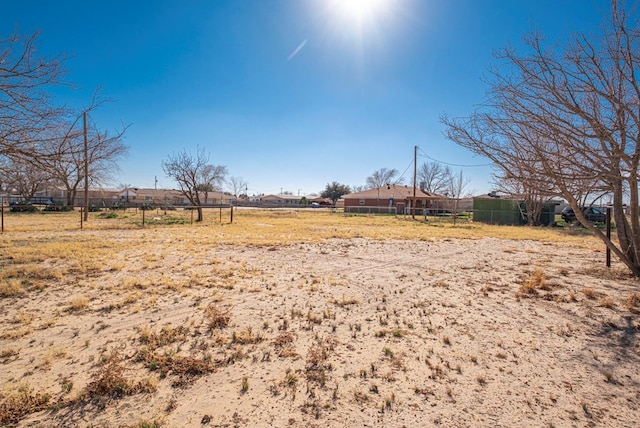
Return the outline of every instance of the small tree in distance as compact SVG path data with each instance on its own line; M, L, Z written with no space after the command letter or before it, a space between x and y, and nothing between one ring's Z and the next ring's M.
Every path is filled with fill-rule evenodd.
M176 154L171 155L161 163L163 170L168 177L173 179L179 185L179 190L197 210L198 214L197 221L203 221L202 202L202 198L208 192L218 187L223 182L227 172L226 167L222 166L216 166L209 163L209 155L204 148L198 147L195 155L184 150Z
M335 181L330 184L327 184L325 190L321 193L321 197L330 199L332 201L332 205L335 206L338 199L340 199L343 195L351 193L349 186L341 184Z

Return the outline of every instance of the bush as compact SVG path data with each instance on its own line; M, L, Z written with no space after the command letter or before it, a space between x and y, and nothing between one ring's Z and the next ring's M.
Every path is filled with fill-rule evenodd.
M56 202L46 206L43 211L52 212L67 212L72 210L72 207L71 207L60 202Z
M98 217L104 219L111 219L116 218L119 216L115 213L103 213L98 216Z
M102 208L98 206L94 205L90 205L89 208L89 212L101 212L102 210Z
M10 211L13 212L35 212L39 211L38 208L33 205L29 203L20 203L12 206L11 205Z

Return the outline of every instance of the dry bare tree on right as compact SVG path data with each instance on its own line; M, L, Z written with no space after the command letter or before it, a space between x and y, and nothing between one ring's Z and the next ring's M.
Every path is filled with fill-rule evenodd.
M528 52L520 53L508 46L496 55L502 64L492 70L487 100L476 112L465 118L442 117L447 135L454 142L492 160L505 178L521 182L545 195L562 197L568 201L580 222L602 240L635 276L640 276L640 235L638 181L640 161L640 81L640 33L636 11L622 1L612 0L610 14L597 34L576 34L563 46L548 44L540 34L534 33L525 37ZM605 196L612 199L618 241L606 237L604 233L586 220L579 207ZM629 216L625 215L625 202L629 203Z

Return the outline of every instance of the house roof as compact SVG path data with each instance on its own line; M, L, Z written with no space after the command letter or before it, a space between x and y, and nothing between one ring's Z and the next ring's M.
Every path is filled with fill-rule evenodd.
M298 201L304 197L304 196L297 195L281 194L270 194L268 195L262 196L262 200L268 199L272 199L291 200Z
M396 185L392 185L369 189L359 192L347 194L342 197L345 199L375 199L379 198L384 199L392 198L409 199L413 198L413 187L405 185ZM424 192L417 188L415 194L417 199L435 199L444 198L440 195Z
M178 190L174 189L166 189L144 188L128 188L120 191L119 195L126 196L127 192L131 195L151 196L155 199L163 199L164 197L175 196L182 197L182 193ZM233 195L227 195L221 192L213 191L207 193L207 197L209 200L224 199L233 198Z

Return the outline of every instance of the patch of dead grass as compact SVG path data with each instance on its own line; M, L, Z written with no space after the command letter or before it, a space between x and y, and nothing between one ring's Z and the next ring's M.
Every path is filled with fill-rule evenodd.
M545 273L540 268L536 268L522 283L518 291L517 296L520 297L532 297L537 295L539 290L550 290L550 286L547 281Z
M35 392L29 384L23 383L11 389L6 389L0 393L0 425L5 426L14 426L25 416L32 413L46 409L50 403L51 395L46 393L39 392Z

